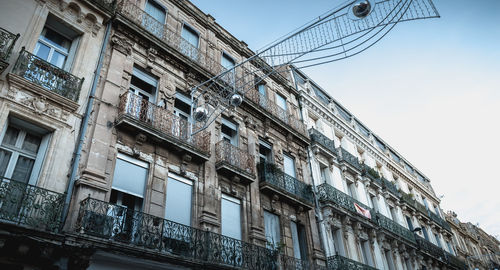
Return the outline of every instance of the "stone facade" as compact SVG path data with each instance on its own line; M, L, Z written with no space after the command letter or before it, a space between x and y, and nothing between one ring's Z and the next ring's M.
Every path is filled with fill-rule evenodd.
M197 132L198 124L192 118L193 88L254 54L245 43L234 37L190 2L181 0L32 0L18 1L11 0L0 3L0 94L1 158L0 214L2 233L0 237L0 269L406 269L462 269L452 247L452 230L444 220L439 201L425 176L416 170L394 150L373 134L304 75L289 67L282 67L282 73L268 76L246 92L241 106L223 111L207 129ZM200 98L213 94L209 88ZM426 228L414 233L411 229Z

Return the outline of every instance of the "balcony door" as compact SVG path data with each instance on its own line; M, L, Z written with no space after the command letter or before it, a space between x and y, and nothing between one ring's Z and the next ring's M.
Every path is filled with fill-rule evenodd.
M241 202L239 199L223 194L222 193L221 206L221 231L222 235L230 237L238 240L242 240L242 236L241 207Z
M283 183L285 190L293 194L297 193L296 192L295 180L296 176L295 165L294 158L286 154L283 154L284 166L284 174L285 172L284 179L284 183Z
M191 128L190 126L191 120L191 98L185 95L178 91L177 91L175 96L174 107L174 113L175 117L172 121L172 133L173 135L186 140L191 136L189 136Z
M266 245L268 248L273 249L278 247L281 241L280 226L279 216L268 211L264 210L264 223L265 227Z
M156 92L158 84L157 78L134 66L130 84L129 93L130 93L126 109L128 114L135 117L144 122L153 122L153 108L156 96Z
M165 219L167 219L187 226L191 226L191 215L192 201L193 183L189 180L179 176L173 174L169 174L167 181L166 201L165 208Z
M164 27L166 20L166 10L163 6L156 2L152 0L148 0L146 4L145 11L147 15L143 16L142 24L147 30L156 36L161 39L164 34Z
M294 253L294 257L299 260L306 260L307 258L307 249L305 231L305 227L293 221L291 221L290 226L292 237L293 247Z
M185 55L195 61L198 59L199 34L195 29L191 27L186 24L184 24L182 28L181 34L180 47L180 51Z

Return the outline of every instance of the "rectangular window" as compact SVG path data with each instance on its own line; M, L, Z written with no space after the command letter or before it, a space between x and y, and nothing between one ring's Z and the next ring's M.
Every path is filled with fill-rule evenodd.
M192 181L176 175L169 174L167 181L166 193L165 214L165 219L166 219L185 225L190 226L191 224L192 192L193 190L193 185Z
M223 52L222 55L221 61L221 65L227 70L228 70L232 69L235 65L236 62L235 61L232 57L227 54L228 53Z
M333 236L333 240L335 247L335 251L339 254L337 255L345 256L345 250L343 242L343 236L342 229L334 229L332 228L333 233L332 238Z
M376 145L383 151L387 150L386 149L386 146L381 142L383 141L381 141L376 137L374 137Z
M177 89L175 96L173 112L175 116L172 121L172 135L179 137L181 139L188 140L190 135L191 109L191 98L185 95Z
M266 246L269 248L273 249L279 246L281 240L280 239L280 225L279 216L276 215L264 210L265 236L266 234Z
M408 227L410 231L413 231L414 229L411 219L409 216L405 216Z
M147 0L145 11L147 15L143 17L142 24L146 29L157 37L162 38L164 34L164 25L166 21L166 10L163 6L152 0Z
M421 174L417 173L417 178L420 182L425 183L425 179Z
M257 83L256 87L259 94L258 97L258 101L260 106L266 108L268 107L268 101L266 88L266 84L262 82L258 84Z
M241 226L242 222L241 221L241 202L239 199L223 194L221 202L221 233L226 236L234 238L238 240L242 240Z
M357 120L357 125L360 132L363 136L368 137L369 137L370 133L370 131L359 122Z
M389 270L395 270L395 267L394 262L392 258L391 251L389 250L384 251L385 257L388 267Z
M436 233L432 234L434 235L434 237L437 247L438 245L441 249L442 247L441 242L439 237Z
M146 122L151 122L153 119L153 108L156 96L158 81L155 77L136 67L133 67L133 73L131 79L129 91L129 97L126 109L127 114L134 116L140 120Z
M295 168L294 158L286 154L283 154L284 166L284 173L295 178L296 177L296 173Z
M389 207L391 218L393 221L398 222L397 214L395 208L390 206Z
M137 198L136 200L141 202L138 208L142 208L142 201L144 194L148 173L149 164L147 163L119 153L116 160L114 174L113 178L112 189L120 192L125 193ZM133 205L128 206L133 209L138 209Z
M434 206L434 210L437 216L441 217L440 210L439 212L439 207L435 205Z
M369 241L363 240L361 241L360 242L360 247L363 259L363 261L365 264L373 267L374 265L371 251Z
M35 47L34 54L40 58L64 70L69 71L71 64L78 42L76 42L78 35L76 32L66 26L52 15L49 15L44 28Z
M391 156L394 161L398 163L400 162L400 158L397 154L392 151L390 151Z
M357 199L357 196L356 187L354 183L351 182L347 184L348 186L348 194L353 198Z
M181 38L182 36L180 47L181 52L185 55L194 60L198 59L199 33L189 26L185 24L184 23L181 33Z
M376 196L370 196L370 200L373 208L376 212L379 212L379 209Z
M321 183L326 183L331 184L330 177L330 171L328 166L323 166L325 165L321 164L320 165Z
M287 111L287 107L286 98L283 96L277 93L276 96L276 104L282 109L286 112Z
M429 236L427 230L424 226L421 226L423 235L426 240L429 241Z
M429 209L428 203L426 198L422 196L422 201L426 209Z
M307 254L305 236L305 230L303 226L293 221L292 220L290 224L291 228L292 239L294 251L294 256L296 259L303 260L307 259Z
M238 125L230 120L225 118L222 118L221 131L221 140L224 140L235 146L239 145L238 144Z
M455 253L452 247L452 246L449 241L446 241L446 243L448 250L451 254L455 256Z
M259 153L260 163L272 163L273 161L272 149L272 145L266 141L262 140L259 140Z
M50 135L48 131L25 121L15 118L10 118L2 135L0 150L0 176L9 179L29 184L36 185L41 167L42 166Z
M319 87L313 84L311 85L313 89L316 96L322 102L326 104L328 104L330 103L330 99L327 94L322 91Z

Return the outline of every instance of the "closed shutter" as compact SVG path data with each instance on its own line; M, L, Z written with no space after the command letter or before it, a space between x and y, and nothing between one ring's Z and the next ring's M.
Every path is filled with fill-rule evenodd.
M241 240L241 203L239 199L232 197L223 194L221 202L221 227L222 235L228 236L236 239Z
M185 225L190 226L191 224L192 193L192 182L186 179L170 175L169 176L167 182L166 202L165 213L165 218L172 221Z
M112 187L114 189L137 197L144 198L144 193L148 171L148 164L146 163L121 154L118 154L116 161Z

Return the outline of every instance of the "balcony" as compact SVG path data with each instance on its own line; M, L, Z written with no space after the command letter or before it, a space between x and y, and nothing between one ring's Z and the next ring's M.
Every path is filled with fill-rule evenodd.
M337 153L339 153L339 161L344 163L348 165L348 169L349 167L353 173L361 173L363 169L363 168L358 159L358 158L353 155L343 148L342 147L338 147L337 149Z
M335 146L334 141L330 139L322 133L314 128L310 128L309 131L309 135L314 148L315 147L323 153L332 158L336 157L337 154Z
M369 207L358 201L347 194L344 193L332 186L326 183L324 183L318 186L318 198L320 202L333 203L341 207L355 215L362 215L363 217L367 217L358 212L355 205L356 204L365 209L370 211L370 215L373 220L373 210Z
M386 217L379 213L377 213L376 216L377 222L379 226L393 234L397 235L398 236L407 241L415 244L415 237L413 233L409 230L396 222Z
M171 28L168 24L158 21L147 13L140 7L134 4L134 1L121 1L117 6L118 13L133 22L138 26L170 47L185 57L190 61L192 61L213 75L219 74L223 71L223 67L221 66L220 62L212 58L209 54L192 45L179 34L175 29Z
M390 193L397 198L400 198L401 195L398 189L394 183L389 181L383 177L382 178L382 182L385 189Z
M170 111L163 108L159 107L140 96L127 92L120 96L118 117L116 121L117 125L136 130L150 134L155 141L168 143L172 147L180 151L185 151L203 160L208 160L210 153L210 132L203 131L191 136L191 125L196 125L186 120L175 115Z
M265 190L279 195L285 199L306 209L311 209L314 203L313 200L313 195L312 186L300 181L284 172L273 164L264 163L266 164L259 164L259 177L261 190Z
M445 251L445 254L447 258L448 264L455 269L464 270L468 269L466 263L450 253L449 253Z
M444 251L439 247L435 245L427 240L418 236L415 236L416 241L420 250L421 251L426 253L432 257L436 259L444 261L446 259Z
M221 140L216 145L216 170L234 176L242 177L245 181L249 183L254 181L256 175L255 172L255 163L254 156L250 155L248 152L241 149L224 140Z
M372 267L368 265L355 261L339 255L333 255L335 256L328 257L327 260L327 269L330 270L345 270L349 269L362 270L377 270L377 268Z
M117 1L120 1L118 0L86 0L89 2L93 4L102 9L104 9L108 11L109 12L113 13L115 9Z
M383 187L383 184L379 174L377 171L365 164L363 164L363 166L362 175L370 179L372 183L374 183L378 185L379 187Z
M24 183L2 178L0 185L0 222L8 224L14 224L51 232L57 232L60 227L60 218L62 213L64 202L64 194L59 193Z
M214 269L226 268L233 269L276 269L277 255L272 250L211 232L205 231L141 212L132 210L88 197L81 202L75 227L76 232L90 237L86 238L92 241L104 243L113 243L115 248L119 250L124 247L133 248L142 254L149 253L157 257L171 258L177 261L182 260L186 264L195 264Z
M243 93L247 100L248 100L259 107L263 108L265 111L269 113L271 118L278 122L290 127L301 135L307 139L308 135L306 129L306 127L302 121L293 115L287 110L283 109L274 102L264 95L259 92L255 89L251 89Z
M8 64L8 60L10 56L12 49L20 35L18 34L16 35L0 27L0 74L7 68Z
M78 101L83 80L60 68L24 50L24 46L13 69L13 73L27 80L63 97L76 102Z
M429 210L428 209L428 214L432 221L439 225L446 230L450 232L451 232L451 228L449 224L446 221L436 214Z

